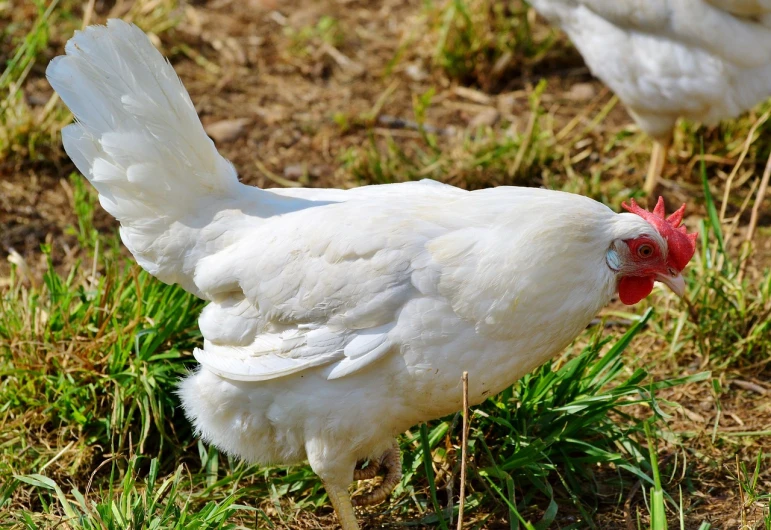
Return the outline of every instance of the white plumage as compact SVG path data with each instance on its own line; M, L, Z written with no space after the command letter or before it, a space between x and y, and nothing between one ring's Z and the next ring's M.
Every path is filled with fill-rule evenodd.
M712 125L723 119L735 117L771 96L771 1L765 0L531 0L532 5L544 16L565 31L581 54L592 73L610 87L627 107L639 126L657 142L645 190L651 192L661 171L676 120L681 117Z
M307 460L324 481L345 529L357 528L347 489L357 461L386 454L388 488L398 477L398 459L392 453L393 437L416 423L453 412L461 406L461 373L470 372L470 402L480 403L567 346L610 299L627 276L635 302L650 292L654 277L682 292L681 270L694 251L678 252L682 241L639 212L618 214L589 198L541 189L501 188L469 192L431 181L364 187L350 190L300 189L263 190L239 184L234 168L221 156L203 130L190 99L172 69L138 28L116 20L78 32L47 70L48 79L78 120L63 131L64 145L72 160L98 191L102 206L121 222L121 238L142 267L166 283L176 283L209 302L199 320L205 343L194 354L202 367L181 383L180 394L185 410L204 439L231 453L255 462L288 464ZM656 260L634 256L631 240L655 249Z

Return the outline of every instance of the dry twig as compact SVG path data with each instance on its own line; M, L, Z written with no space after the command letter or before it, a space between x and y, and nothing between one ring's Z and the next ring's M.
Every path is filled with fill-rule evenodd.
M465 488L467 472L467 447L469 427L468 411L468 372L464 371L462 375L463 397L463 418L462 445L461 478L459 500L459 513L458 517L457 530L462 530L463 526L463 519L465 500Z
M742 257L738 279L740 282L746 271L746 267L749 260L750 250L752 242L757 226L760 209L763 204L771 175L771 153L768 158L752 210L745 241L746 249Z

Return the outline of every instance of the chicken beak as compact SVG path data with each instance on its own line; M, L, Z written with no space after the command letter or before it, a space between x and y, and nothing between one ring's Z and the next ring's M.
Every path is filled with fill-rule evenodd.
M674 294L681 298L685 295L686 287L685 281L681 273L675 274L677 275L659 274L656 275L656 280L668 286Z

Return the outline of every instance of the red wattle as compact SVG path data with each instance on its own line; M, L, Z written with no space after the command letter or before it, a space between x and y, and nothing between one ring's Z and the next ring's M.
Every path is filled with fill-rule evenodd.
M625 305L633 305L639 302L644 298L651 293L654 285L654 277L639 277L627 276L621 278L618 285L618 291L620 299Z

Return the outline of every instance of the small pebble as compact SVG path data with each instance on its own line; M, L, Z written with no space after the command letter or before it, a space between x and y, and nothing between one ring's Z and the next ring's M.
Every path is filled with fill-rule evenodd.
M238 119L222 120L209 124L204 127L205 132L217 143L226 143L234 141L242 135L245 130L245 126L251 121L246 118L240 118Z

